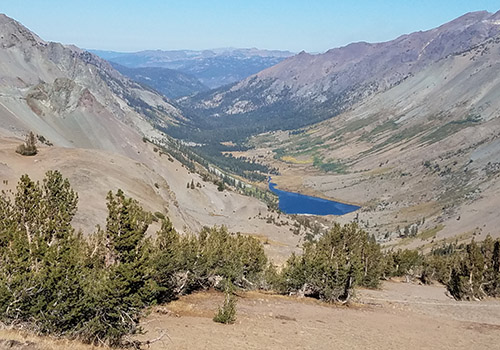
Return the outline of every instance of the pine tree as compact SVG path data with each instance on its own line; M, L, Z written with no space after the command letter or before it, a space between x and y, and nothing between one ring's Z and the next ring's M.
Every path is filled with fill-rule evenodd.
M40 209L41 209L42 199L43 194L39 184L32 181L28 175L23 175L20 180L17 186L17 191L14 200L14 210L16 214L17 225L13 241L15 249L19 249L14 253L21 254L25 254L25 249L29 255L27 259L29 263L29 269L37 271L39 266L39 261L46 247L42 241L42 236L40 230L44 224Z
M36 138L34 133L30 131L26 138L26 142L18 146L16 150L16 152L22 155L28 156L32 156L38 154L38 150L36 146Z
M47 300L47 304L41 312L45 312L44 321L45 332L62 333L71 332L80 321L84 313L84 306L82 297L83 267L83 249L86 243L80 235L76 235L71 223L77 209L78 196L72 189L68 180L63 178L61 173L57 171L50 171L46 173L41 189L44 196L39 208L44 219L41 230L43 244L47 246L41 275L44 281L44 288L53 292L40 298Z
M362 246L361 257L363 268L363 275L360 284L365 287L376 288L380 283L380 278L383 272L384 267L383 260L383 255L380 249L380 245L376 241L374 236L370 236Z
M467 299L478 299L483 298L486 294L482 287L484 281L485 263L484 257L477 243L473 240L470 244L467 245L465 254L456 266L452 268L450 280L447 284L447 289L454 298L458 300Z
M181 238L178 233L174 229L170 221L167 217L162 223L161 229L157 233L157 237L155 243L155 249L151 260L152 264L152 276L155 282L158 286L158 301L163 302L170 301L180 292L176 277L176 273L186 268L183 263L184 258L183 249L181 249Z
M225 185L223 181L222 180L217 183L217 187L218 191L222 192L223 191L225 190Z
M214 322L225 324L233 324L236 320L236 306L237 302L236 298L234 294L234 286L228 280L225 283L224 298L224 302L218 309L216 313L213 318Z
M9 244L12 240L12 234L14 230L16 225L15 218L15 214L13 210L11 200L3 190L0 194L0 218L2 218L0 221L0 257L4 250Z
M69 185L59 172L48 172L45 177L43 186L34 182L26 175L22 176L17 187L14 203L2 198L0 208L11 218L9 232L10 244L2 251L2 259L5 264L1 270L4 282L10 295L2 293L6 308L2 312L2 318L7 322L33 320L38 331L60 334L65 334L74 331L84 313L80 312L82 307L81 292L81 250L84 243L79 236L75 235L70 223L76 211L77 197Z
M45 239L51 246L55 239L67 239L74 234L74 230L71 225L72 220L77 211L78 195L72 190L68 179L64 179L59 171L48 171L44 180L42 188L44 195L43 205L41 209L44 213L44 217L48 218L44 222Z
M336 225L316 242L307 242L303 248L304 252L302 256L292 254L282 271L281 291L287 293L294 292L304 295L315 296L328 301L345 301L349 300L356 285L377 286L382 270L380 246L354 223L344 226Z
M495 242L489 234L481 244L480 250L482 255L484 259L484 269L482 275L483 281L479 287L480 291L485 294L491 296L495 295L495 284L496 276L494 263L495 247Z
M151 300L153 292L149 289L148 263L149 247L145 238L145 234L151 221L150 215L143 210L136 200L125 197L123 191L118 190L116 194L109 192L107 198L108 215L105 233L101 242L105 245L103 252L104 269L95 274L95 282L88 287L89 303L93 305L93 316L86 326L87 337L95 337L95 339L107 339L110 345L118 345L125 334L132 334L138 331L138 321L141 311Z

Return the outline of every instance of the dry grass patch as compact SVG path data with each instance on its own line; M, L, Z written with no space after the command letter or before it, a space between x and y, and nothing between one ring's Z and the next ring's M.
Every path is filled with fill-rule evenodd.
M75 340L61 339L56 339L48 337L39 336L23 331L11 329L0 329L0 349L31 350L86 350L111 349L107 347L98 347L84 344Z
M185 316L194 317L212 318L218 304L220 304L224 297L222 293L217 292L214 290L207 290L209 291L196 292L182 297L177 300L170 302L166 307L172 316L179 317ZM153 312L157 310L156 308Z
M289 155L281 157L281 160L288 163L297 164L311 164L313 163L313 159L312 157L302 158L298 158L291 156L287 156Z
M409 207L403 208L399 211L402 216L414 218L417 217L430 217L435 215L439 213L441 207L438 202L434 201L422 203Z
M416 236L422 240L427 240L435 237L439 231L441 231L445 226L442 224L440 224L431 229L426 230Z
M279 247L285 247L289 245L276 241L271 239L265 235L261 234L241 233L244 235L250 236L255 238L265 245L267 245Z

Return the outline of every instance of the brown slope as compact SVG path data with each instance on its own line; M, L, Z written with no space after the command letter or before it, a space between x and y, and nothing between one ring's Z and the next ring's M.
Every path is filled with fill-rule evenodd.
M58 170L69 179L72 186L79 195L78 211L74 221L75 227L83 230L84 234L94 233L96 224L104 226L107 213L105 197L108 191L122 189L126 195L138 200L145 209L152 212L161 212L169 217L178 231L186 233L196 233L204 226L225 225L232 232L240 232L261 237L269 242L265 247L269 255L276 261L281 262L295 249L301 237L290 234L289 227L279 226L265 222L269 213L267 205L254 198L243 196L230 191L219 192L215 184L203 181L199 175L192 173L175 160L171 162L166 155L160 156L158 152L153 152L153 145L148 145L141 153L143 163L118 154L100 150L40 146L38 155L31 157L20 156L15 150L22 140L4 135L0 131L0 191L14 190L21 175L28 173L33 180L42 180L47 170ZM187 189L185 184L192 181L202 184L200 188ZM159 228L157 224L151 227L150 234Z

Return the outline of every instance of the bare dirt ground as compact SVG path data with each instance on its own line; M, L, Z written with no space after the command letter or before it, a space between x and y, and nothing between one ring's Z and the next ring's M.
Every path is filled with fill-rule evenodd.
M142 348L151 350L168 349L364 349L462 349L466 350L495 349L500 341L500 300L489 300L478 302L457 302L446 295L444 287L439 285L429 286L389 281L384 282L380 290L359 290L355 301L349 306L330 305L313 299L282 296L257 292L238 292L237 321L232 325L224 325L213 322L212 317L223 299L223 294L215 291L200 292L184 297L167 305L155 307L142 323L145 333L134 340L158 340ZM52 339L12 330L0 329L0 349L35 350L61 350L65 349L92 350L97 348L74 341Z
M161 340L151 345L151 349L341 349L492 349L500 340L500 301L492 300L481 302L457 302L447 297L443 286L421 286L413 284L385 282L381 290L362 290L358 292L358 301L351 306L336 306L309 299L302 299L251 292L239 294L237 322L232 325L221 325L211 321L216 309L223 299L223 295L216 292L203 292L184 297L166 306L155 309L142 323L147 333L139 339L154 339L165 334Z
M153 339L165 334L161 340L150 345L150 349L396 349L491 349L500 343L500 301L457 302L446 296L444 287L386 282L380 290L360 290L355 304L349 307L334 306L309 299L300 299L253 292L239 294L237 323L229 326L213 323L212 318L223 297L219 292L207 292L190 295L168 305L156 308L142 322L147 333L138 338L142 340ZM0 184L0 190L13 189L21 174L28 172L32 178L40 180L48 169L60 169L80 194L80 210L76 225L91 233L95 223L104 223L106 213L105 196L107 191L119 188L140 201L147 210L168 212L179 231L195 232L202 225L226 224L230 231L238 231L256 236L269 243L265 245L266 253L279 264L296 248L300 238L291 234L288 227L279 227L263 220L268 213L265 205L257 200L226 191L219 193L214 184L204 183L202 189L186 190L186 182L202 182L198 175L190 173L177 162L171 162L150 150L144 157L143 164L128 158L101 151L42 146L37 157L23 157L13 152L21 140L5 135L0 141L0 178L8 182ZM289 168L277 182L292 190L307 189L310 193L342 198L355 202L355 195L379 191L373 196L383 198L384 186L383 172L354 174L351 178L339 176L334 178L320 175L298 178L296 168ZM454 234L469 232L481 223L482 232L477 232L480 238L497 229L498 216L493 209L500 188L497 184L490 186L484 196L452 216L446 229L437 233L436 240ZM0 349L42 349L46 350L75 349L94 349L80 343L43 338L10 330L0 330ZM375 208L373 212L360 214L366 222L370 221L369 231L378 229L374 225L379 215L393 220L397 212L402 225L407 223L401 208L379 211ZM416 213L407 214L419 217L433 207L414 207ZM429 244L433 237L422 239L418 238L408 244ZM348 215L336 220L351 221L353 216ZM365 175L374 177L362 182Z

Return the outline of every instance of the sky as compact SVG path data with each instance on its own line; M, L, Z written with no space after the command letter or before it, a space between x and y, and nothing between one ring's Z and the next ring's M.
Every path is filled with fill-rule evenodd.
M482 10L493 12L500 10L500 2L485 0L402 0L384 1L368 0L344 1L328 0L201 0L197 1L189 0L172 1L167 0L1 0L0 12L17 20L45 40L73 44L83 48L131 52L149 49L173 50L178 49L191 49L195 50L231 47L287 50L295 52L321 52L357 41L377 42L390 40L407 33L434 28L468 12Z

